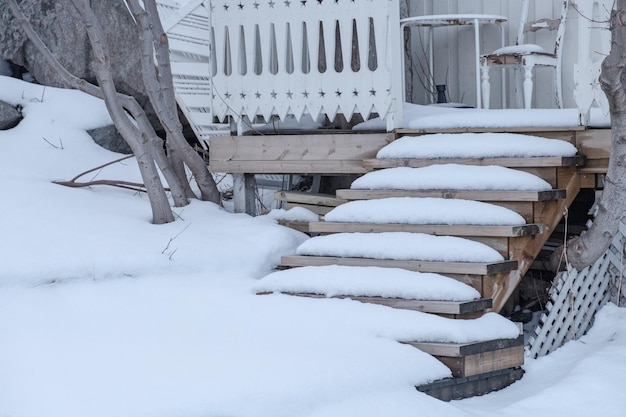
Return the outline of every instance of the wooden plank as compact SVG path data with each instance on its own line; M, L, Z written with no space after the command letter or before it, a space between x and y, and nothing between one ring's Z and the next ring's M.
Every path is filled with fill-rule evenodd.
M483 298L477 300L459 301L444 301L422 300L413 300L394 298L372 297L345 295L339 295L328 297L324 295L307 293L283 293L288 295L312 298L326 298L351 299L360 302L387 306L393 308L410 310L436 314L461 315L470 313L483 311L492 307L492 300ZM266 294L262 292L260 295Z
M570 176L568 181L565 177L559 180L563 182L567 181L567 185L565 186L566 198L555 201L546 201L534 203L534 221L543 224L544 232L528 242L528 244L520 251L521 255L516 259L519 263L519 267L515 271L511 271L508 277L490 283L486 279L484 285L488 285L495 290L491 291L481 292L484 296L489 297L494 299L494 311L499 312L504 306L507 301L521 281L524 275L531 265L549 237L562 218L566 208L570 206L580 190L580 177L576 171L569 172Z
M611 142L611 129L591 129L577 133L576 140L576 146L581 154L586 156L587 160L604 159L608 159L610 156Z
M354 258L324 257L312 256L302 256L294 255L292 256L282 256L281 261L281 267L319 266L334 265L359 266L373 266L399 268L415 271L424 272L459 274L488 275L511 271L517 268L517 261L508 261L487 263L477 262L473 263L463 262L434 262L415 260L398 260L388 259Z
M580 166L584 165L585 159L582 155L577 157L506 157L472 158L440 158L418 159L409 158L389 159L368 159L363 161L364 167L369 170L381 169L397 167L411 167L416 168L429 166L435 164L458 164L478 166L485 166L494 165L512 168L535 167L551 167L574 166Z
M531 235L542 233L542 226L539 224L529 224L518 226L485 226L467 225L399 224L348 223L338 222L312 222L309 226L310 231L316 233L332 233L355 232L367 233L394 232L402 232L423 233L435 235L471 236L494 237L515 237Z
M410 345L419 349L429 354L434 356L461 357L491 351L512 347L520 346L524 346L524 336L522 335L514 339L499 339L479 342L463 343L439 343L408 341L402 341L401 343Z
M524 361L524 346L516 346L497 350L485 352L458 358L454 357L436 357L445 365L451 369L452 375L456 378L460 378L473 376L508 368L514 368L523 365Z
M273 162L288 161L339 161L346 160L353 161L374 158L378 150L392 141L392 135L384 133L376 134L349 134L283 135L247 136L224 136L211 141L210 162L217 161L269 161Z
M290 161L286 160L274 161L246 160L222 160L212 159L213 145L216 137L211 138L209 149L210 159L209 165L214 172L235 173L278 174L301 174L305 175L309 174L328 175L362 174L367 172L362 165L362 160L310 160Z
M305 233L310 233L309 226L309 222L303 221L294 221L282 220L278 220L278 224Z
M347 202L347 200L339 199L332 195L328 194L313 193L293 191L285 191L284 190L275 192L274 196L275 200L286 201L293 203L300 203L334 207L338 206Z
M450 198L483 201L508 201L512 202L535 201L542 201L562 199L566 197L566 190L526 191L496 191L452 190L368 190L345 189L336 191L337 197L348 200L357 200L376 199L396 197L423 197Z
M319 215L324 215L331 211L334 207L326 206L313 205L300 203L294 203L288 202L286 206L287 211L288 210L295 207L300 207L305 208Z

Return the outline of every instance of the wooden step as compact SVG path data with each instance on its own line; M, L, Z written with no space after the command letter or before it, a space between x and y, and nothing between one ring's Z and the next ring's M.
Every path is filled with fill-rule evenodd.
M422 233L434 235L451 236L501 237L515 237L528 236L542 233L542 224L529 224L514 226L492 226L470 225L447 225L425 224L385 224L363 223L331 222L312 222L308 224L310 232L323 234L353 232L371 233L390 232L403 232Z
M417 390L442 401L447 401L458 400L487 394L504 388L521 379L524 373L523 369L516 367L481 374L470 377L460 378L448 378L421 385L416 387Z
M469 377L499 370L518 367L524 364L524 338L522 334L517 339L500 339L482 342L456 344L452 343L427 343L407 341L401 343L408 344L434 356L451 369L454 377L459 378Z
M479 317L486 310L492 307L492 300L488 298L483 298L475 300L459 301L443 301L421 300L414 300L395 298L373 297L344 295L340 295L329 297L325 295L306 293L288 293L283 294L294 296L313 298L328 298L349 299L365 303L381 305L393 308L417 311L435 314L446 317L467 319ZM263 292L256 295L265 295L270 293Z
M512 168L533 168L566 167L583 166L585 163L585 156L563 157L558 156L554 157L496 157L474 158L449 158L427 159L405 158L368 159L363 162L364 167L369 171L373 170L400 167L407 167L416 168L429 166L435 164L456 164L482 166L494 165Z
M492 275L517 269L517 261L487 262L435 262L412 260L377 259L367 258L349 258L293 255L292 256L282 256L280 267L284 268L289 267L314 266L338 265L351 266L371 266L401 268L413 271L439 273L443 274L484 275Z
M292 191L285 191L283 190L275 192L274 196L275 200L287 202L286 209L288 210L295 207L302 207L320 215L324 215L339 205L348 201L340 199L332 195L326 194Z
M336 194L338 198L348 200L361 200L376 199L398 197L420 197L451 198L491 202L527 202L548 201L562 199L566 198L566 191L561 189L540 191L517 191L449 190L371 190L349 189L336 190Z
M329 234L336 233L351 233L355 232L364 233L399 232L423 233L438 236L452 236L463 237L486 245L496 250L506 259L517 259L521 247L523 247L526 241L534 235L542 233L542 226L538 224L530 224L519 226L484 226L462 225L426 225L392 224L351 223L329 222L311 222L308 228L309 233Z

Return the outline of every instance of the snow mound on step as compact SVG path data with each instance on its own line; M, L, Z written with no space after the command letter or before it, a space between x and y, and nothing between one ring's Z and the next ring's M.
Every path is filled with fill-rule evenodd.
M355 180L351 185L351 189L413 190L463 190L486 191L543 191L552 189L549 183L538 177L529 173L498 166L470 166L455 164L441 164L418 168L412 168L402 167L386 169L369 173Z
M356 258L391 259L396 260L415 260L433 262L501 262L505 259L495 250L484 244L466 239L449 236L434 236L418 233L391 232L383 233L342 233L311 238L300 245L295 252L299 255Z
M562 140L545 138L527 135L507 133L461 133L459 134L433 134L411 137L403 137L382 148L377 154L377 158L382 159L414 158L418 159L437 158L476 158L499 157L547 157L552 156L571 157L577 155L577 148L570 143Z
M400 197L371 200L352 201L338 206L324 216L326 222L332 222L391 224L430 224L453 225L489 225L500 226L507 225L514 226L526 224L524 218L512 210L499 206L482 202L457 199Z
M343 266L333 265L329 266L313 266L297 268L275 272L263 278L255 288L255 292L273 292L317 294L329 297L338 296L354 296L396 298L414 300L464 301L477 299L481 296L474 288L453 279L437 274L416 272L394 268L365 267Z

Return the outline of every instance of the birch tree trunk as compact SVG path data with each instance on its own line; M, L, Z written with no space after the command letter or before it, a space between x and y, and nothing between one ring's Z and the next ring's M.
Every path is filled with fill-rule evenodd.
M137 0L128 0L128 4L134 15L138 34L143 44L142 75L150 101L166 131L166 146L157 135L144 110L134 97L118 93L113 79L110 59L111 51L105 34L88 2L81 0L65 0L78 11L90 43L98 85L92 84L73 75L61 65L32 27L15 0L7 0L11 10L30 40L67 85L103 99L115 125L131 148L136 158L152 208L153 223L158 224L174 221L174 217L159 174L159 169L168 184L174 204L179 207L188 204L188 197L195 197L186 175L185 165L190 169L198 185L203 200L219 203L220 196L213 178L201 157L193 150L184 137L178 116L170 67L168 42L160 22L154 0L144 0L146 9L142 8ZM158 66L153 65L155 54Z
M597 204L597 212L592 225L584 234L569 241L566 246L566 253L569 264L579 271L592 264L606 252L619 228L619 223L624 212L626 199L626 74L624 70L626 66L626 0L617 0L611 15L611 25L612 40L610 54L603 60L600 81L603 90L608 98L610 109L612 136L610 159L605 181L605 186L601 197ZM563 260L553 258L561 258L562 250L555 252L551 263L555 266Z

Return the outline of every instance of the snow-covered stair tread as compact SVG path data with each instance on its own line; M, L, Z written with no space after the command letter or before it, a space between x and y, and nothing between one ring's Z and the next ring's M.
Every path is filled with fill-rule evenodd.
M368 173L354 181L351 186L351 190L455 190L488 191L543 191L552 190L551 184L540 178L529 173L499 166L470 166L458 164L438 164L420 168L411 168L405 167L391 168Z
M283 256L280 263L284 267L332 265L397 267L415 271L442 273L488 275L511 270L517 268L517 261L505 261L502 255L485 244L457 237L447 236L434 236L418 233L390 232L386 233L342 233L311 238L298 247L295 256Z
M333 266L306 267L290 269L272 273L263 278L255 287L255 292L308 293L322 295L327 297L346 296L382 297L412 300L465 301L470 300L477 300L481 294L473 288L456 280L435 273L423 273L391 268L365 267Z
M352 201L337 207L323 217L326 222L364 223L385 224L430 224L447 225L516 226L525 224L524 218L512 210L484 202L458 199L398 197L374 200Z
M458 237L444 236L434 236L423 234L396 232L371 234L367 233L343 233L325 236L314 237L302 243L296 250L296 255L312 256L349 257L381 259L410 260L419 260L435 262L500 262L505 259L496 251L483 244Z
M443 133L417 136L408 136L402 137L381 149L377 155L377 159L394 159L401 158L424 159L452 158L467 159L496 158L517 158L521 161L530 158L563 157L575 157L578 149L570 143L562 140L544 138L535 136L509 133Z
M473 288L456 280L437 274L416 272L393 268L365 267L355 267L332 265L328 266L294 268L273 273L265 277L255 286L254 291L260 295L278 293L313 298L347 298L361 302L383 305L389 307L459 317L475 317L493 306L491 299L480 298L480 293Z

